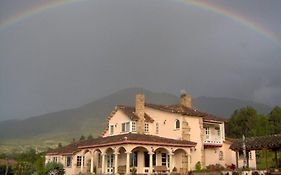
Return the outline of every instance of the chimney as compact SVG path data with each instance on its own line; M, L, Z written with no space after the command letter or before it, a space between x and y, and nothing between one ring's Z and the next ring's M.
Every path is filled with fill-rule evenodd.
M139 120L137 122L137 132L140 134L144 134L144 113L145 103L145 99L144 94L138 94L136 95L135 108L135 113L139 118Z
M180 100L180 104L185 107L192 108L192 97L191 96L186 94L186 92L182 92L181 95Z

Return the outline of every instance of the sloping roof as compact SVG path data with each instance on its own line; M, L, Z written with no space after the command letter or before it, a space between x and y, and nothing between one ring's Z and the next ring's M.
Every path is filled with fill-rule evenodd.
M146 104L146 106L152 108L163 111L167 112L180 114L183 115L194 116L203 117L204 120L225 121L227 120L221 117L219 117L203 112L202 112L198 110L183 106L184 105L160 105L150 104Z
M105 146L118 145L128 144L149 145L156 145L165 146L186 147L194 147L198 143L184 140L179 140L166 138L157 136L141 134L128 133L126 134L119 135L104 137L100 137L87 140L80 142L71 143L71 144L58 148L49 150L46 155L63 155L72 154L84 148L93 148Z
M278 135L273 135L257 137L246 138L245 141L246 150L253 150L270 149L280 149L281 147L281 134L276 134ZM238 139L240 140L236 140L229 148L235 151L239 151L243 150L243 143L242 139Z
M135 113L135 108L127 106L121 105L116 106L115 108L110 114L107 118L107 126L102 133L101 136L105 136L104 135L108 130L108 124L110 120L115 114L118 110L120 110L133 121L138 121L139 119L139 118ZM148 122L152 123L154 121L149 115L145 113L144 116L145 121Z
M94 139L88 140L80 144L79 144L78 148L83 148L96 147L112 145L127 144L138 144L142 145L146 144L153 145L174 146L194 147L197 144L194 142L183 140L179 140L162 137L152 135L140 134L130 133L126 133L128 134L114 135L116 136L101 137Z
M135 113L135 108L127 106L120 105L116 107L121 110L123 112L133 121L138 121L139 119L139 118ZM153 123L152 122L154 121L149 115L145 113L144 116L145 121Z
M68 145L60 147L53 149L51 149L47 151L47 155L54 155L61 154L63 155L68 154L72 154L78 151L78 146L79 142L74 142L76 143L72 143Z

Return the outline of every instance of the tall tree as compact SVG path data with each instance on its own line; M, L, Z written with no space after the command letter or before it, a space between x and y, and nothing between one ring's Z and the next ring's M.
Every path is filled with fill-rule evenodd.
M281 108L277 106L276 107L275 106L269 114L268 117L271 129L271 134L281 134Z
M256 128L258 124L258 116L257 112L254 108L250 107L246 107L238 110L235 110L227 124L227 133L228 137L239 138L241 138L243 134L244 135L247 137L255 136L256 134Z

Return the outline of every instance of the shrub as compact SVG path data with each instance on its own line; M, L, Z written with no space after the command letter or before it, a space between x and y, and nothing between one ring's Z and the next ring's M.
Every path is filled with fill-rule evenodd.
M202 169L201 164L201 163L202 162L198 161L195 166L196 171L200 171Z

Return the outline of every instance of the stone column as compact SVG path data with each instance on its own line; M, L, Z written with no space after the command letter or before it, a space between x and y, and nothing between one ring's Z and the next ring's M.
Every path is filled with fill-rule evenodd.
M114 161L115 159L114 164L115 164L114 167L115 167L114 170L114 174L117 175L118 173L118 154L120 153L115 153L115 155L114 153L115 157Z
M155 153L151 152L149 154L149 174L152 174L153 172L153 154Z
M169 156L170 167L169 168L171 173L173 171L174 165L174 153L170 153Z
M94 153L92 153L91 157L91 161L90 172L93 173L94 173Z
M82 174L83 172L83 171L84 165L83 167L84 161L84 157L83 159L84 155L82 153L81 158L81 165L80 170Z
M106 168L105 165L106 167L105 162L105 158L106 154L102 154L102 167L101 165L102 174L105 174L105 170Z
M129 175L130 173L130 153L132 152L126 152L126 174Z

